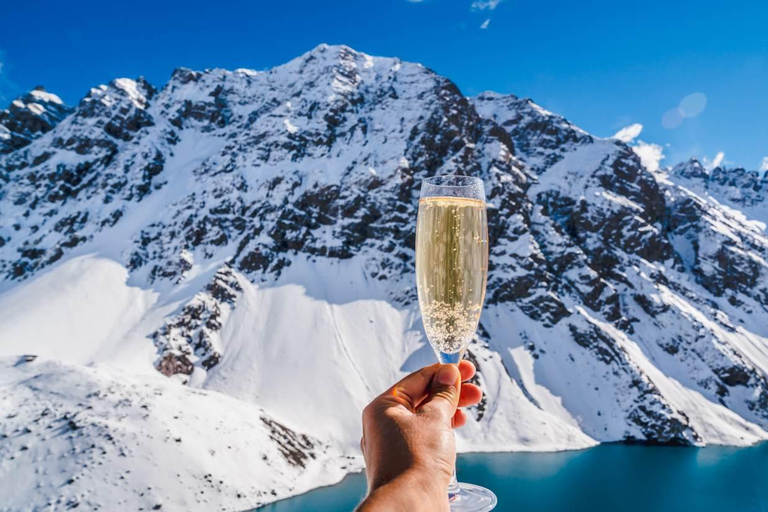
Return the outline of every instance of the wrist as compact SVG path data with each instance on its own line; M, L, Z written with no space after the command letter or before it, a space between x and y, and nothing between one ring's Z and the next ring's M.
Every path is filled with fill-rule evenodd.
M449 510L447 490L447 482L444 486L443 479L422 471L410 470L385 483L372 486L367 497L358 509L359 512L378 510L384 510L435 511Z

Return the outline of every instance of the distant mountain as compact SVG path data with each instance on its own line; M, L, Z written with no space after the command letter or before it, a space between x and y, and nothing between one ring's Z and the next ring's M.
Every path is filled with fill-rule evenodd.
M367 55L343 46L321 46L269 72L178 69L159 91L143 80L118 79L94 89L59 123L0 158L0 351L4 357L0 398L15 411L0 428L0 495L11 495L10 510L79 503L89 508L153 507L164 502L189 510L243 510L338 480L345 472L359 469L360 410L403 373L435 360L422 330L414 284L414 232L420 180L436 174L460 173L483 177L488 198L491 254L487 300L478 335L469 352L486 395L459 436L460 450L553 450L583 448L605 441L746 445L768 438L768 246L765 176L737 169L707 171L694 161L651 174L624 142L596 137L526 99L489 93L466 99L451 81L420 65ZM33 362L17 360L23 354L39 355Z
M668 171L674 180L697 194L713 198L722 205L741 211L749 218L768 223L768 171L749 171L742 168L731 168L717 167L711 170L705 169L697 159L693 158L688 161L678 164Z
M56 126L61 120L72 112L72 108L65 106L59 97L46 91L41 85L28 93L14 100L6 110L0 111L0 154L5 154L28 145L39 136L48 132Z

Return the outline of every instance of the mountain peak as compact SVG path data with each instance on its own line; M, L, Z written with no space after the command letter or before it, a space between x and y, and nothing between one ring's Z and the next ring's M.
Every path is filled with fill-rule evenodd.
M98 102L108 107L114 104L119 99L126 99L132 103L135 107L143 109L147 107L149 102L158 91L142 77L136 79L124 78L118 78L113 80L107 85L100 85L91 89L89 93L80 103L81 108L86 107L94 102Z
M390 72L397 72L404 65L423 70L427 68L417 63L403 63L400 59L391 57L375 57L345 45L331 45L323 43L285 64L275 67L272 71L287 69L293 69L301 72L314 68L322 71L335 70L347 71L354 74L367 71L381 72L383 74Z
M66 106L57 95L47 92L43 86L37 85L34 89L12 101L8 108L0 112L0 154L9 153L17 149L27 146L31 141L53 129L58 123L72 111L71 107Z
M493 91L484 91L477 95L476 98L479 101L490 101L501 100L505 99L508 101L514 101L520 99L513 94L504 94Z
M682 162L676 165L672 169L672 174L685 178L694 178L707 179L711 173L701 164L697 158L691 157L688 161Z
M63 101L56 95L52 93L47 92L42 85L38 85L27 95L39 102L48 103L63 105Z
M186 67L179 67L174 69L171 76L171 80L184 84L197 81L199 78L201 73Z
M333 45L325 43L321 43L298 58L303 58L310 55L328 55L332 56L341 54L343 51L357 55L363 54L347 45L341 44L337 45Z

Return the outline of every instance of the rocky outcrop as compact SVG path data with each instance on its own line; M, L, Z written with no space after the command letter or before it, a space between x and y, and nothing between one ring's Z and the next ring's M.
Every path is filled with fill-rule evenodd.
M237 273L230 266L225 266L218 270L209 284L188 303L184 306L179 314L167 320L165 324L151 335L159 354L156 364L157 370L167 376L178 375L191 375L195 369L210 370L218 364L222 357L223 350L221 346L220 333L224 321L232 308L236 305L238 294L242 291Z

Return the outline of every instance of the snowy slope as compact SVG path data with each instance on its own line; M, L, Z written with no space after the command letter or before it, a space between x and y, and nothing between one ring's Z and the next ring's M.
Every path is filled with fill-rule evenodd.
M467 356L476 363L486 396L458 438L461 450L562 450L621 440L670 444L749 444L768 438L768 249L761 181L701 178L679 168L650 173L625 143L597 138L528 100L490 93L467 99L450 81L417 64L365 55L343 46L322 46L270 71L178 69L159 91L144 80L119 79L92 89L73 112L45 133L0 158L0 356L3 360L1 428L0 496L21 488L10 505L78 502L109 509L118 506L240 510L335 481L359 466L360 411L368 401L402 375L434 360L421 326L413 279L415 214L420 179L430 175L458 172L480 176L486 181L492 246L487 302L478 335ZM83 426L70 432L53 420L80 410ZM104 484L81 465L100 464ZM31 363L17 362L22 353L40 356ZM114 446L133 447L126 458Z
M125 375L120 368L102 364L92 367L49 361L37 361L16 366L15 358L1 358L0 401L6 414L0 430L0 480L3 484L2 510L30 510L83 508L89 510L122 510L142 508L146 510L240 510L332 482L359 466L317 439L294 432L259 408L224 395L179 386L159 375Z

